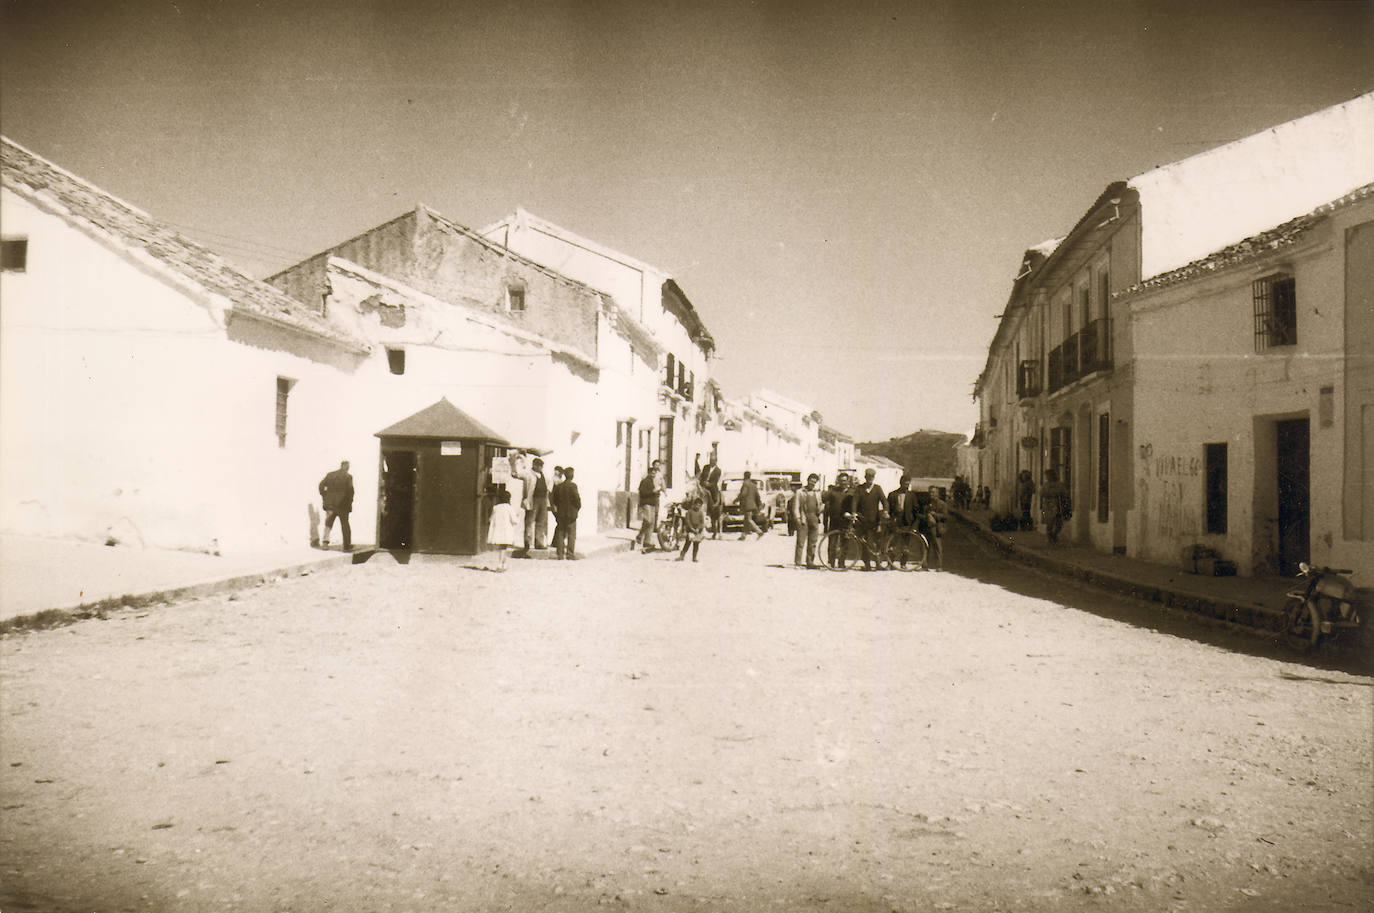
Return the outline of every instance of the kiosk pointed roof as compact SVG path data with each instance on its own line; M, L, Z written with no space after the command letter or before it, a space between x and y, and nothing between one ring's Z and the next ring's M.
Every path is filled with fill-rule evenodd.
M489 441L508 446L510 442L452 404L444 397L434 404L376 433L378 437L432 438L453 440L460 439L476 439Z

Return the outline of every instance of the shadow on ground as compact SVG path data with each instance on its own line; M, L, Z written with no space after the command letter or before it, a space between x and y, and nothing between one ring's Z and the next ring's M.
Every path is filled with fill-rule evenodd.
M1374 674L1374 657L1358 654L1353 637L1327 644L1311 654L1302 655L1289 648L1277 632L1254 629L1215 620L1149 601L1112 593L1072 579L1024 565L1002 555L957 524L950 524L945 559L946 571L1024 595L1173 636L1182 637L1235 652L1301 664L1317 669L1360 675Z

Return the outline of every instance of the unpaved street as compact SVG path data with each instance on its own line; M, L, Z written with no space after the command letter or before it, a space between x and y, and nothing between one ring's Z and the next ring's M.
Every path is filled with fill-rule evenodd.
M662 911L1366 910L1374 906L1371 823L1372 679L1236 651L1124 623L1005 588L1020 575L956 537L950 574L802 572L789 568L791 541L775 534L760 542L705 543L701 565L636 554L583 562L515 562L504 576L421 559L402 567L389 558L224 597L135 611L3 639L1 907L3 911L576 911L597 908ZM1027 590L1080 606L1103 600L1039 578Z

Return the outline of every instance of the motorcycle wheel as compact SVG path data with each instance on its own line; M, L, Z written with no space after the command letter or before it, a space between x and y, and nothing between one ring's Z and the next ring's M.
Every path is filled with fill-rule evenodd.
M1296 652L1305 653L1316 647L1321 635L1320 616L1315 606L1302 599L1293 598L1285 606L1283 618L1285 642Z
M678 525L675 521L660 525L658 532L658 541L661 548L666 551L674 551L680 544Z

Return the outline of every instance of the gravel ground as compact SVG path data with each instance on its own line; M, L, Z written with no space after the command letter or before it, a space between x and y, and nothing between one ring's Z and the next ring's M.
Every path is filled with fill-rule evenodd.
M824 573L790 569L790 540L775 535L758 542L706 542L700 565L638 554L585 562L517 562L503 575L428 560L399 566L387 558L226 596L131 612L0 640L1 907L3 911L575 911L596 908L661 911L1368 910L1374 907L1371 818L1374 679L1219 647L1082 611L1109 599L1026 578L956 536L950 573Z

